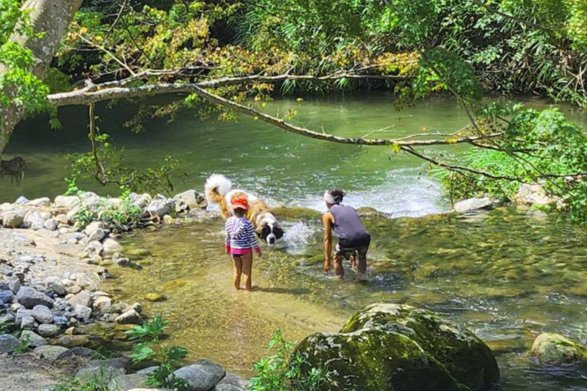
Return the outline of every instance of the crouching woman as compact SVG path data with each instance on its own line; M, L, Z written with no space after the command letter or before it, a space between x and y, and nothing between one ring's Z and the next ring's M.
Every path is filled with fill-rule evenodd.
M344 277L343 259L351 259L351 268L358 261L357 268L357 272L360 276L366 272L367 264L366 256L370 243L371 237L364 228L360 218L354 208L341 204L345 194L340 190L329 190L324 193L324 198L328 211L322 215L322 220L324 227L324 271L329 273L332 262L332 229L338 238L338 242L334 250L334 272L340 278Z

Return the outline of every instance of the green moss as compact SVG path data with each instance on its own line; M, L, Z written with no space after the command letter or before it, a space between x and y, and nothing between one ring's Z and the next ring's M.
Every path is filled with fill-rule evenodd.
M297 351L301 352L309 367L323 366L325 362L331 380L330 389L359 390L365 391L406 390L444 390L448 391L462 389L443 366L433 357L427 354L419 345L409 338L399 333L393 333L377 330L364 330L359 333L327 335L319 333L309 337L298 346Z
M436 360L461 384L472 389L480 389L487 388L496 382L499 377L499 369L491 351L482 341L469 331L445 320L429 311L414 308L410 306L389 304L374 304L354 315L343 327L339 332L343 335L358 333L364 333L368 330L376 330L384 333L399 334L410 340L426 352L430 360ZM396 343L389 349L403 348ZM401 356L411 353L407 352L397 352Z

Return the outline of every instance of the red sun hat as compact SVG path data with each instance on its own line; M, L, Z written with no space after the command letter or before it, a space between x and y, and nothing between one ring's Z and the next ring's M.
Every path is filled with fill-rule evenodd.
M249 209L249 205L247 199L244 197L237 197L233 199L232 198L231 204L234 210L235 209L240 209L247 210Z

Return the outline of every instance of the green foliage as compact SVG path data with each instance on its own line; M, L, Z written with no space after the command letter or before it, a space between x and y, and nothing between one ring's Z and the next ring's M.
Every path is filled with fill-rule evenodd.
M108 384L110 379L106 375L102 367L98 372L99 373L94 374L87 380L83 380L77 377L71 377L64 379L56 385L51 388L52 391L108 391L109 389Z
M253 368L257 374L250 381L250 391L288 391L292 390L301 391L316 391L321 389L325 385L327 373L325 368L310 368L308 372L302 370L306 365L305 361L300 355L291 353L294 345L283 338L281 331L277 330L268 345L270 349L274 350L275 354L264 357L254 364Z
M31 345L31 341L29 336L25 334L24 338L20 338L20 343L14 350L14 354L19 355L17 354L22 354L28 350Z
M111 203L107 200L102 201L92 208L82 205L74 217L74 221L82 228L94 221L101 221L105 223L112 229L119 231L127 231L129 227L137 226L142 219L142 209L135 204L130 197L130 193L128 189L123 191L119 198L121 202L117 205ZM72 194L81 194L74 181L67 190L75 192Z
M147 384L154 386L181 390L186 389L187 385L183 380L175 377L173 373L187 353L185 348L176 346L170 347L161 346L160 339L163 335L163 330L167 326L167 322L159 315L155 315L151 320L147 320L141 325L135 326L126 332L130 340L137 341L130 356L133 361L138 362L149 360L155 360L159 362L159 367L148 376Z
M29 114L44 110L49 106L46 97L48 90L47 86L29 71L35 61L31 51L10 40L11 35L16 33L27 36L35 36L28 20L27 14L20 9L20 0L1 0L0 5L0 63L7 68L0 76L0 107L14 105L25 108Z
M111 183L118 185L122 191L127 190L137 192L163 193L170 194L174 189L171 179L171 175L180 165L179 160L167 156L160 167L143 169L131 166L124 161L125 150L113 145L108 134L100 134L95 136L93 144L94 150L84 153L67 155L73 169L69 180L78 181L84 179L96 179L103 185Z
M579 127L569 121L556 109L547 109L540 111L524 108L521 104L507 107L491 105L482 113L488 121L497 121L505 115L509 118L503 126L504 135L494 144L500 149L477 149L469 152L464 160L464 165L474 170L483 171L494 176L516 179L497 179L466 172L451 172L444 175L443 180L455 200L473 196L490 195L513 200L521 183L539 183L551 197L557 201L552 207L564 211L574 220L587 225L587 139Z

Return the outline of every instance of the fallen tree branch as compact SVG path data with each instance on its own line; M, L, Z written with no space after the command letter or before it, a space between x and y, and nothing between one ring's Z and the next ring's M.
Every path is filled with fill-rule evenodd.
M96 91L80 90L72 92L49 95L50 102L57 106L84 104L106 100L176 93L194 93L207 101L253 117L276 126L289 132L321 140L339 143L372 146L399 145L424 146L466 143L477 140L488 139L501 136L502 132L475 136L453 137L446 140L419 140L407 141L383 138L377 139L357 138L336 136L331 134L318 132L288 123L282 119L261 112L251 107L240 104L206 91L205 87L217 87L226 83L232 83L234 79L228 78L202 82L181 84L177 83L166 83L150 84L134 87L113 87ZM265 78L247 77L248 80L257 80Z

